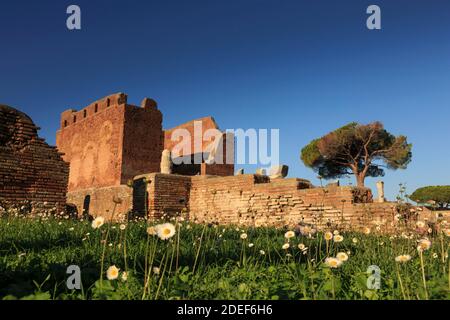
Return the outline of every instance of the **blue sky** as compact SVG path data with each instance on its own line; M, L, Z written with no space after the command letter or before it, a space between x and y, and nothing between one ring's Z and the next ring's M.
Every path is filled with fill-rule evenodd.
M69 108L80 108L101 97L116 92L127 92L131 103L138 103L146 96L156 99L164 115L164 127L168 128L195 118L212 115L222 128L280 128L280 161L290 166L290 176L306 178L317 184L316 174L302 164L299 158L300 149L311 140L351 121L365 123L376 120L382 121L391 133L406 135L413 146L413 159L407 170L389 171L384 178L388 197L392 199L397 193L399 183L406 183L409 192L422 185L450 184L449 158L450 76L450 1L365 1L361 0L331 1L228 0L158 1L73 0L33 1L16 0L0 3L0 103L14 106L29 114L42 129L40 133L50 144L54 144L60 113ZM66 7L71 4L80 5L82 12L82 30L73 32L66 29ZM366 8L371 4L380 5L382 12L382 30L371 31L366 28ZM368 186L373 187L376 179L367 179ZM341 180L346 184L354 178Z

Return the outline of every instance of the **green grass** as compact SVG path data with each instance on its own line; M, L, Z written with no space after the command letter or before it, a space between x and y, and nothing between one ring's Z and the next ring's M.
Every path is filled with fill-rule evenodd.
M442 233L430 237L433 246L423 253L423 272L416 247L419 236L408 239L371 234L341 233L345 241L338 243L330 241L327 246L322 233L318 233L312 237L297 236L289 240L290 248L283 251L285 230L269 228L245 228L233 226L219 226L197 225L185 222L177 223L177 233L169 240L164 241L155 236L149 236L146 231L148 226L146 222L129 222L124 232L119 229L120 224L106 224L94 230L89 222L51 219L41 220L22 218L2 218L0 222L0 299L244 299L450 299L449 262L448 258L449 238ZM66 270L69 265L77 265L81 268L82 290L68 290L66 284L67 277ZM368 276L367 270L372 264L380 267L381 287L378 291L367 287ZM335 256L339 252L349 252L349 259L336 269L327 267L324 263L324 258ZM113 265L128 273L128 279L106 280L106 270ZM395 257L401 254L409 254L413 259L403 264L395 263ZM305 255L297 247L301 242L308 248ZM244 241L240 237L243 231L249 236ZM160 268L159 274L153 273L153 267ZM357 238L359 242L353 243L352 238Z

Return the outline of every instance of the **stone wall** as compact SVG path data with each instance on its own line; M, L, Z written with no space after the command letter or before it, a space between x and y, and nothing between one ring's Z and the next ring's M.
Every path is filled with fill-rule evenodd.
M90 213L95 216L100 215L110 218L115 206L115 218L121 220L126 218L126 213L134 210L134 201L147 201L139 206L147 209L149 219L161 218L165 215L174 215L184 212L194 221L200 222L254 226L292 227L300 223L312 224L320 229L336 227L360 231L365 227L375 230L380 225L383 231L389 232L397 226L396 216L396 204L388 202L382 203L373 203L370 189L350 187L329 186L324 188L312 186L309 181L301 179L270 179L266 176L250 174L224 177L214 176L186 176L171 174L152 173L134 177L134 181L145 180L145 189L148 195L137 200L134 196L134 187L123 186L89 189L70 193L68 197L70 202L77 204L78 209L81 213L86 200L86 196L90 196ZM417 219L427 218L431 222L435 220L435 214L423 213L419 211L420 215ZM114 203L114 198L121 199L120 204ZM144 212L137 215L145 216Z
M136 197L142 190L136 189L139 184L131 186L124 185L109 187L85 189L68 193L68 202L72 204L76 205L79 218L88 212L92 217L101 216L110 219L114 211L114 220L125 220L130 212L130 217L137 216L145 217L145 213L138 211L138 209L146 208L148 213L147 217L151 219L161 217L165 214L170 215L174 215L188 210L189 204L189 194L191 183L191 177L171 174L150 173L134 177L134 181L144 181L143 185L147 193L147 197ZM147 201L147 203L136 203L140 201ZM116 203L118 199L121 203Z
M397 209L398 206L396 202L390 202L378 203L363 203L355 205L353 212L354 220L361 224L369 226L382 226L383 231L389 232L398 227L399 220L395 217L398 214ZM423 221L429 223L430 226L442 220L446 220L450 224L450 212L444 212L436 210L431 210L422 206L411 206L408 208L410 218L408 222L408 225L413 227L417 221Z
M217 222L221 224L230 224L254 226L261 226L266 225L279 227L288 226L292 227L300 223L312 224L320 229L337 227L352 230L361 231L366 227L370 228L372 232L377 229L381 232L390 232L400 226L397 217L397 206L396 202L373 203L371 190L366 188L358 188L347 186L312 187L308 181L300 179L276 179L270 180L267 176L251 175L224 177L200 176L192 177L189 198L189 218L201 222ZM412 214L411 226L418 220L424 220L433 223L440 219L449 220L449 213L435 212L419 207L410 207L416 215Z
M371 199L371 191L367 189L357 189L353 187L341 187L333 186L325 188L313 188L309 181L301 179L275 179L271 181L267 176L249 174L245 175L223 177L213 176L195 176L191 177L172 174L153 173L135 177L135 181L145 178L147 183L148 201L147 205L148 213L150 219L161 217L165 214L171 215L188 211L190 219L200 222L217 222L223 224L234 224L254 226L269 225L276 226L295 225L300 222L309 223L321 227L343 224L351 228L366 226L368 222L384 220L384 212L387 217L391 217L392 205L388 204L361 203Z
M110 217L115 205L115 218L120 220L126 218L126 213L133 211L134 201L146 201L146 203L137 206L146 208L150 219L160 218L164 215L173 215L185 212L189 214L189 218L198 222L217 222L221 224L233 224L253 226L269 225L279 227L287 225L293 226L300 222L312 224L321 228L339 225L354 229L380 222L392 221L393 205L388 203L363 203L371 199L370 189L357 189L353 187L342 187L332 186L324 188L313 188L309 181L301 179L270 179L266 176L250 174L224 177L214 176L186 176L171 174L152 173L134 177L135 181L145 181L146 198L133 199L133 193L138 192L131 187L123 186L88 189L69 193L69 201L76 204L79 212L83 212L88 195L90 201L89 212L94 216L100 215ZM114 197L121 200L121 204L114 204Z
M59 213L65 209L69 165L62 158L56 147L49 146L44 140L38 137L38 129L27 115L11 107L0 105L0 206L4 209L11 207L25 208L27 212L38 213L44 212Z
M355 204L359 200L354 188L348 187L312 188L308 181L300 179L277 179L270 181L267 176L249 175L240 175L231 177L192 177L192 185L190 193L190 217L202 221L216 221L222 223L251 225L258 226L267 224L277 226L294 225L300 222L311 223L322 226L338 220L350 218ZM365 189L364 193L370 193L369 189Z
M126 185L121 185L119 186L97 188L93 188L75 191L68 193L67 198L68 203L75 205L77 209L78 217L80 218L89 215L93 217L102 216L107 219L122 220L126 219L127 215L132 209L133 189Z

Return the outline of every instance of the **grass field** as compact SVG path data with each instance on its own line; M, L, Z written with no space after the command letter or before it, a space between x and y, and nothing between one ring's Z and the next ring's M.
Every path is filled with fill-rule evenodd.
M158 234L153 235L154 229L144 221L136 221L121 225L98 222L99 228L93 228L91 222L60 219L33 219L16 217L0 219L0 299L7 299L380 299L450 299L449 261L448 256L449 244L448 229L432 234L418 234L414 229L410 235L404 230L396 236L378 236L376 228L366 230L366 234L332 231L328 234L302 230L305 235L272 228L245 228L233 226L198 225L184 221L172 221L167 229L157 228ZM82 290L68 290L66 280L72 275L65 272L70 265L77 265L81 268ZM372 266L373 274L368 273L369 266ZM421 241L425 236L432 242ZM422 250L417 249L418 244L422 246ZM380 287L376 289L378 278Z

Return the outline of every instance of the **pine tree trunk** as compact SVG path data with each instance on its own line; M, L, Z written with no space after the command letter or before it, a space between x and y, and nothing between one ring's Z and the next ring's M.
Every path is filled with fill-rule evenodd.
M357 187L362 188L366 187L365 186L365 177L364 173L361 172L361 173L356 174L357 182Z

